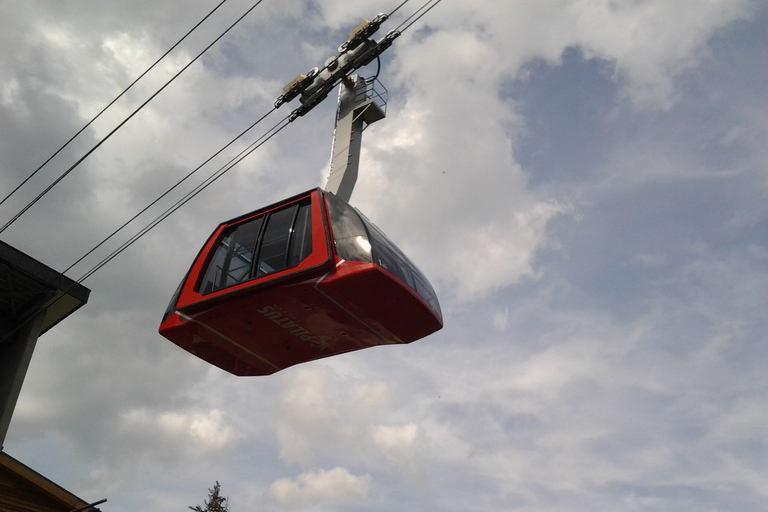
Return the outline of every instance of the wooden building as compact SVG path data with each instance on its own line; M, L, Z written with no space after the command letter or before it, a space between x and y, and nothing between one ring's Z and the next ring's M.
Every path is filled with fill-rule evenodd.
M95 506L105 501L89 504L5 453L4 441L38 337L53 327L87 302L90 290L7 244L0 242L0 449L0 512L98 512Z
M100 503L90 504L49 480L4 452L0 452L0 512L96 512L100 511L94 506Z

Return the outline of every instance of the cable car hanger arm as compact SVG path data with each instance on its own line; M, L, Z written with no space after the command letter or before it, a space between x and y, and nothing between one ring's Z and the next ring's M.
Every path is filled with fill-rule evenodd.
M366 20L349 33L347 41L340 46L338 54L327 59L322 69L314 68L305 75L301 73L283 88L283 93L275 100L275 109L299 96L301 105L292 111L289 117L289 123L307 113L324 100L333 88L341 83L332 148L330 173L325 189L345 200L349 201L357 179L361 144L361 136L364 126L385 118L386 93L382 94L374 89L376 78L365 80L351 73L377 59L402 32L393 29L378 41L370 38L389 17L385 14L379 14L371 21Z

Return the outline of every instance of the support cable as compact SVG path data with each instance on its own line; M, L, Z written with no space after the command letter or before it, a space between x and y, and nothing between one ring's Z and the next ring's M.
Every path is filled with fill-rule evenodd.
M63 150L77 137L84 131L104 113L108 109L123 96L140 80L148 73L181 43L228 0L223 0L216 6L203 18L140 75L117 96L89 121L34 171L6 196L0 202L0 206L33 177L46 165Z
M68 267L63 273L65 274L121 231L128 225L170 193L203 167L242 137L272 113L275 109L274 108L256 121L216 152L178 181L149 204L120 226L104 239Z
M402 33L420 19L428 12L443 0L429 0L410 16L403 21L396 29ZM426 8L426 10L419 15L419 12ZM432 4L432 5L427 8L428 4ZM414 17L413 21L409 21Z
M159 224L223 175L290 124L288 115L279 122L253 143L234 157L222 167L169 208L139 232L132 237L82 276L77 282L78 284L92 275Z
M116 132L123 126L137 113L169 85L204 54L208 50L222 38L246 16L260 4L264 0L259 0L251 7L215 39L159 89L153 94L114 129L97 143L95 146L63 173L50 185L18 213L0 229L1 234L64 178Z
M408 2L410 0L405 0L400 4L395 8L395 9L390 12L388 16L390 17L398 10Z
M288 115L221 167L217 171L195 187L182 198L133 236L64 290L61 295L51 303L50 307L64 297L68 292L91 276L150 231L160 223L247 157L290 124ZM31 318L21 323L0 339L0 345L20 330ZM68 271L85 257L85 256L66 270ZM269 115L272 111L262 117L259 121ZM237 136L228 146L241 136ZM96 247L102 246L105 240ZM247 130L256 125L258 121ZM94 251L92 249L86 256Z
M290 115L284 118L266 132L249 146L239 153L156 218L136 234L82 276L77 282L79 284L108 263L135 242L218 179L287 126L291 122ZM267 113L193 170L126 222L118 228L64 271L66 273L109 240L129 224L161 200L204 166L252 129L277 108L273 108ZM442 0L428 0L423 6L401 24L401 27L424 9L424 11L404 27L403 31L407 29L427 13ZM395 11L409 1L405 0Z

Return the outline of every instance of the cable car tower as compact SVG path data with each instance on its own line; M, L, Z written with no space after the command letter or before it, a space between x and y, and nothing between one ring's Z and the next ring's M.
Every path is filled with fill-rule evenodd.
M275 102L275 109L299 96L301 104L287 117L292 123L324 100L335 86L340 84L330 172L325 189L310 190L220 224L202 248L168 306L159 330L161 334L182 348L235 375L267 375L296 364L377 345L409 343L441 329L443 324L438 298L426 277L380 229L348 203L357 179L363 128L385 117L387 93L375 77L366 80L352 73L378 58L401 33L394 29L378 41L370 38L389 16L381 14L355 28L339 48L339 54L328 59L322 69L315 68L289 82Z

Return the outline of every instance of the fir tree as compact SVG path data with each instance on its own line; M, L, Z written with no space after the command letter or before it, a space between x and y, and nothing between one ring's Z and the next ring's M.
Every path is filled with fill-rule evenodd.
M195 506L188 506L189 509L196 512L229 512L229 508L228 497L224 497L220 495L220 485L217 480L214 487L209 489L208 499L204 503L205 507Z

